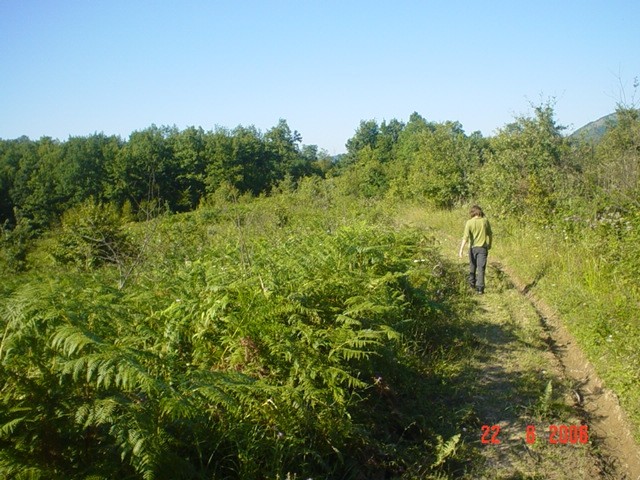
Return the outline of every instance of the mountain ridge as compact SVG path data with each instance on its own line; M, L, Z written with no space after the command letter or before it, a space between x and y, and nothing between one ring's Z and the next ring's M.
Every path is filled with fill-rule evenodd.
M569 138L574 138L586 140L596 143L600 141L608 129L611 128L617 124L617 112L613 112L586 124L579 128L569 135Z

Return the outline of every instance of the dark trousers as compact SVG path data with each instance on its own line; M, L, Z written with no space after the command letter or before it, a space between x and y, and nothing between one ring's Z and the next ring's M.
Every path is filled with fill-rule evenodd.
M486 268L488 251L486 247L472 247L469 251L470 263L469 278L469 282L472 288L484 290L485 284L485 270Z

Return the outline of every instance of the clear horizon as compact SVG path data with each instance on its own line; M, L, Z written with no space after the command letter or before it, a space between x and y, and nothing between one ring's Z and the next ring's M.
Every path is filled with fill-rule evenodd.
M101 132L126 138L133 132L154 125L212 128L252 125L265 132L282 118L301 133L303 144L313 144L333 155L340 153L362 120L407 120L414 110L430 121L459 121L467 133L478 131L488 137L520 115L530 113L530 106L555 98L556 120L571 131L613 112L619 102L635 104L633 81L640 73L640 35L634 20L640 17L640 3L628 1L540 2L519 5L514 2L493 2L489 5L466 1L437 6L434 2L402 1L396 3L316 1L173 2L144 0L133 2L27 1L7 0L0 4L0 58L5 72L0 78L0 139L49 136L61 140Z

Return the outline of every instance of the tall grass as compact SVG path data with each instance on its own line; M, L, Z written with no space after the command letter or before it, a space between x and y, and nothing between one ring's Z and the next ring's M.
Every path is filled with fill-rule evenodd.
M495 255L507 263L536 295L545 300L559 312L565 325L572 334L606 383L619 397L622 405L633 421L636 440L640 440L640 297L624 271L624 263L616 259L612 249L603 245L602 237L593 231L586 230L577 235L572 235L560 230L509 221L502 224L496 221Z
M596 229L585 229L578 234L571 234L559 227L551 228L524 221L495 219L490 217L494 234L494 244L488 259L504 262L515 272L527 288L556 309L565 325L572 334L606 383L618 396L623 407L630 417L633 424L635 438L640 441L640 296L633 273L635 243L630 239L625 242L616 238L611 240ZM463 224L467 217L467 209L441 210L429 210L413 205L401 206L399 217L403 223L430 228L452 255L459 243Z

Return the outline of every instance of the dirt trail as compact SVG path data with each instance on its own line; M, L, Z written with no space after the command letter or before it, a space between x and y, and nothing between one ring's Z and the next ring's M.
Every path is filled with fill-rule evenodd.
M585 422L580 408L575 408L573 397L573 384L564 374L564 369L550 346L551 339L535 308L499 267L493 264L488 273L487 294L475 298L476 307L469 328L474 341L474 353L469 357L464 379L479 423L494 428L499 425L498 444L481 443L481 431L477 432L476 446L482 459L469 478L504 479L535 479L624 478L617 474L610 462L599 453L593 442L591 425ZM551 433L551 425L562 426L577 432L585 423L589 430L589 440L582 444L575 435L572 442ZM535 430L535 441L527 442L527 433Z
M594 369L551 307L540 300L503 264L492 261L488 270L487 294L476 297L477 309L471 324L471 332L479 347L469 360L467 385L472 396L478 420L484 425L500 427L500 444L479 444L486 465L473 478L516 479L565 479L590 478L640 480L640 452L632 437L628 421L614 394L605 388ZM576 429L586 425L590 434L587 444L562 442L558 435L552 432L553 425ZM526 443L528 426L535 427L536 441L532 444Z
M519 281L513 272L497 261L490 265L498 272L507 277L523 297L532 305L547 336L546 342L556 358L563 375L572 383L573 403L574 407L580 414L584 423L588 425L591 433L591 440L602 463L611 470L615 478L626 478L634 480L640 480L640 449L633 439L629 422L614 393L606 388L593 367L577 344L572 336L562 324L557 313L548 305L536 297L523 282Z

